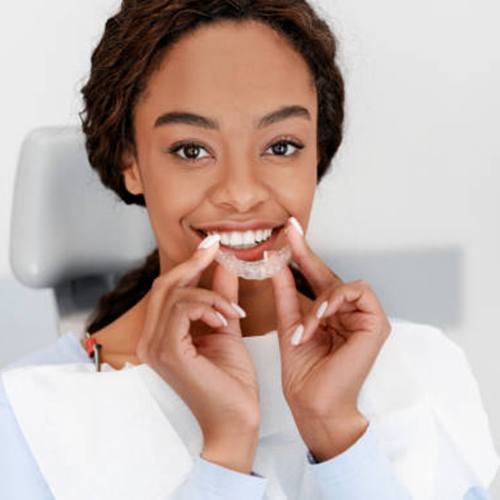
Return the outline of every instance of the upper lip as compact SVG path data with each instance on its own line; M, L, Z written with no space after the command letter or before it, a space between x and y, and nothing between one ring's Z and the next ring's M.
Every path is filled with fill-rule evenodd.
M192 226L195 229L202 230L205 232L214 231L218 231L222 232L227 231L242 231L273 228L284 225L282 224L284 223L262 219L258 220L254 220L246 222L228 221L214 222Z

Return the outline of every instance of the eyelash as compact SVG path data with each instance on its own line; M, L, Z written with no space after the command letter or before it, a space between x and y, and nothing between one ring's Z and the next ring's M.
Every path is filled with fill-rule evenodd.
M168 151L171 154L182 161L193 163L203 160L205 158L183 158L176 154L176 152L188 146L200 147L206 150L206 148L201 144L190 141L175 144L168 149ZM285 157L292 157L297 155L301 149L305 147L304 145L288 139L280 139L269 146L266 150L276 145L281 144L291 145L298 150L289 155L274 155L272 156Z

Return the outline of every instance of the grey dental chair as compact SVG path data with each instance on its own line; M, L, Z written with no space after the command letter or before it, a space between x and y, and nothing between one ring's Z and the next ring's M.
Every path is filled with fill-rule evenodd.
M96 172L89 166L84 146L84 138L80 128L76 127L48 127L36 129L29 133L22 144L16 176L12 212L9 257L13 274L23 285L33 288L48 288L52 290L56 312L59 322L59 336L73 329L82 329L87 316L94 307L101 295L111 289L123 273L141 264L145 256L157 246L145 208L125 204L115 194L102 185Z
M105 188L89 165L84 147L84 139L79 127L48 127L37 129L28 134L21 147L15 185L10 238L10 260L13 273L19 282L30 288L47 288L52 290L60 335L75 329L81 330L86 319L102 294L113 288L119 277L128 270L139 265L156 246L145 207L124 204L112 191ZM442 327L455 326L461 322L463 283L463 250L459 247L413 249L405 251L389 250L375 252L356 249L341 255L324 239L329 232L322 230L317 241L311 240L313 248L327 248L327 254L318 250L319 254L343 280L367 279L378 295L388 315ZM321 215L314 223L322 227L327 223Z

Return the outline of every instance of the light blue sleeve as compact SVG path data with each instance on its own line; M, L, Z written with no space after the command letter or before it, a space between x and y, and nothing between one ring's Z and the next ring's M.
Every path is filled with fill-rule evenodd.
M5 394L2 381L0 376L0 498L8 500L23 500L27 499L48 500L54 499L42 476L21 431Z
M349 448L340 454L326 461L317 463L310 451L307 455L307 463L316 481L323 500L357 500L361 498L370 498L370 500L411 500L411 495L401 483L392 470L390 462L379 445L372 426L369 424L364 434ZM486 491L480 487L476 486L469 489L464 496L462 500L491 500Z
M390 462L378 444L370 423L363 435L348 449L336 456L323 462L317 463L311 453L307 454L307 465L316 481L323 500L356 500L367 497L371 500L411 500L411 497L392 470Z
M0 499L5 500L55 500L41 473L21 430L5 394L2 382L0 378ZM237 498L242 500L259 499L263 498L268 479L254 473L244 474L208 461L199 456L195 461L190 474L185 482L172 494L167 497L171 500L211 500L232 499Z
M186 480L169 498L169 500L233 500L236 498L239 500L258 500L263 498L268 481L269 480L253 472L249 474L241 473L206 460L199 455L195 460L191 473Z
M478 486L474 486L476 487L471 487L466 493L463 500L491 500L491 498L486 490Z

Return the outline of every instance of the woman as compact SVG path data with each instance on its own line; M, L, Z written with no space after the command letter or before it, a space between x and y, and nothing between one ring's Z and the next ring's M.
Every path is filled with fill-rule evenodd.
M416 339L452 352L467 384L464 389L481 416L482 407L463 354L439 330L389 319L369 284L362 280L345 283L313 252L305 237L316 185L326 173L342 139L344 84L336 62L336 41L329 28L305 1L193 1L151 0L147 2L124 0L119 12L107 21L105 32L92 57L92 72L82 91L86 108L81 116L89 160L104 184L127 203L146 207L158 246L141 268L124 275L115 290L103 297L86 329L92 340L67 334L52 348L10 366L3 376L2 436L0 498L138 498L132 489L141 484L141 498L333 498L337 499L486 498L486 489L499 462L485 433L481 445L489 468L478 475L478 461L463 455L442 433L427 483L423 469L414 470L418 443L389 457L382 446L382 424L376 429L358 401L370 377L382 380L382 352L387 364ZM22 411L22 396L43 394L46 371L11 370L24 365L52 365L83 362L84 349L122 380L134 367L149 367L162 381L156 387L172 400L178 395L200 428L201 447L191 446L191 468L164 470L165 481L140 464L135 478L126 473L137 449L130 444L130 457L111 453L101 465L106 471L88 481L84 467L76 472L57 454L65 447L67 461L75 458L77 447L41 445L42 430ZM288 243L294 262L265 280L242 280L215 259L222 249L247 262L268 258ZM189 440L178 414L172 413L171 422L183 441ZM115 483L112 468L117 461L122 469L123 492ZM417 358L421 372L431 366L423 356L440 352L436 347ZM261 433L287 405L273 432ZM135 428L128 427L125 441L132 443ZM154 421L141 421L154 437ZM471 424L487 430L487 423L479 418ZM258 364L270 352L274 356L270 363ZM111 426L99 439L111 440ZM63 397L59 410L72 405ZM391 423L403 422L394 411ZM372 408L383 400L380 392ZM150 486L158 479L160 491ZM410 425L403 432L418 432ZM50 390L41 400L53 397ZM104 387L105 377L96 382Z

